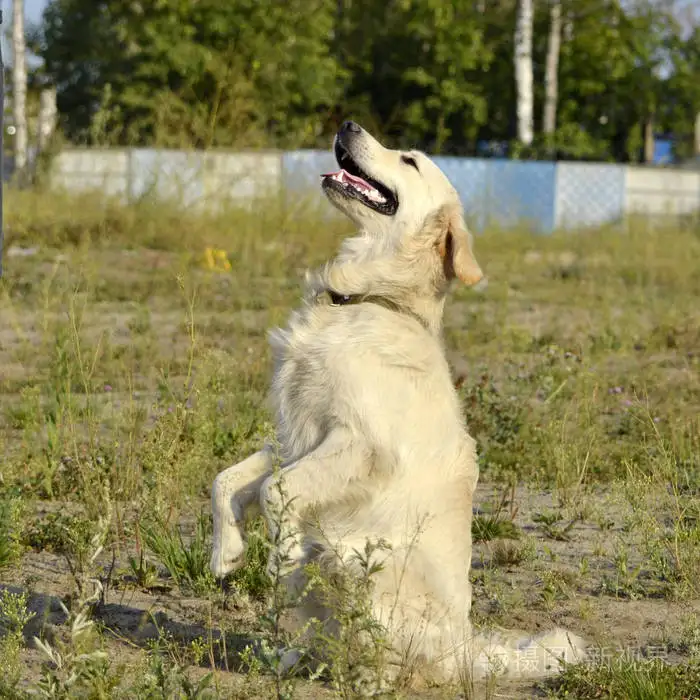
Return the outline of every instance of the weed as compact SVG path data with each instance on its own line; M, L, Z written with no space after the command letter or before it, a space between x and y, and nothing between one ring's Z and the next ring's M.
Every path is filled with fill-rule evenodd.
M578 520L574 519L564 526L560 526L562 519L560 513L551 512L546 513L536 513L533 517L533 521L539 524L545 535L553 540L566 541L570 540L570 532Z
M23 631L28 622L35 616L27 610L27 597L25 593L16 594L6 590L0 590L0 630L3 634L0 638L0 697L12 697L19 694L17 687L19 682L22 665L20 655L24 645Z
M642 564L635 566L630 566L629 561L629 549L623 545L619 548L614 560L614 574L611 576L604 576L600 586L600 592L617 597L623 597L631 599L636 599L645 595L645 590L642 584L640 576L642 569Z
M169 700L173 698L181 698L185 700L211 700L219 696L213 686L214 678L211 672L204 674L198 679L193 678L185 669L183 660L175 658L182 655L176 643L160 630L158 637L149 644L147 657L143 663L137 682L129 686L128 691L134 697L157 700ZM194 660L201 661L201 653L197 644L190 648Z
M515 543L505 540L499 540L494 546L492 559L492 563L496 566L505 567L514 567L526 562L532 561L536 555L535 543L529 539L525 544Z
M669 700L673 698L692 698L697 696L697 690L700 685L700 664L694 662L689 664L671 665L659 659L649 660L631 660L623 658L612 662L593 665L580 665L567 667L560 676L549 685L551 689L549 697L557 699L572 698L579 700L590 700L601 698L633 700Z
M319 594L328 610L332 613L336 629L332 635L319 630L316 643L322 643L324 657L328 659L332 686L341 698L351 698L376 694L387 691L387 676L392 655L384 625L375 618L370 601L374 578L383 568L382 561L390 550L389 545L383 541L373 542L367 541L362 551L354 551L346 562L338 558L338 565L329 577L318 571L317 577ZM410 672L410 660L406 658L404 672Z
M22 551L21 535L24 506L21 498L11 498L9 499L0 499L0 570L17 563L21 557Z
M264 601L270 593L273 583L267 571L267 566L269 555L268 535L264 518L259 517L247 527L247 544L245 556L245 564L232 575L231 580L238 590L250 596L255 600Z
M471 530L473 542L485 542L501 538L510 539L517 539L520 533L514 521L518 509L515 504L514 493L514 488L502 492L500 498L493 503L488 514L478 514L473 517ZM486 510L486 504L481 508Z
M96 522L90 520L83 516L60 513L51 514L43 521L31 528L25 537L28 545L38 549L46 549L63 555L74 582L73 595L79 606L92 595L88 590L89 583L101 590L102 586L98 572L98 558L101 554L108 539L111 523L111 504L106 500L105 509Z
M153 588L157 585L158 573L156 567L146 560L144 551L141 549L138 554L138 559L132 555L129 555L128 560L131 577L136 586L145 589L149 589Z
M48 641L35 638L35 645L44 656L47 663L41 678L37 683L36 692L39 697L52 700L62 698L86 696L93 697L108 697L119 682L118 676L110 672L110 664L108 654L103 650L100 637L94 622L89 617L89 608L83 607L72 612L62 606L67 617L68 637L66 641L58 640L52 643Z
M566 599L570 598L572 594L571 590L573 583L572 577L563 572L551 569L543 572L541 582L541 591L540 595L542 603L546 609L551 609L557 600Z
M141 522L140 529L144 544L167 570L178 586L185 587L201 595L215 590L215 580L209 568L211 522L208 515L200 513L197 518L191 539L187 543L179 527L173 527L157 514Z
M519 531L516 525L510 520L503 520L490 515L486 516L477 515L473 517L472 526L472 534L474 542L485 542L500 538L515 539L519 538Z
M211 214L161 203L150 197L130 206L106 197L27 189L13 192L7 223L8 244L38 247L35 256L12 258L0 283L0 491L0 565L6 581L45 580L48 561L63 596L71 594L71 611L104 615L105 635L94 634L84 653L114 649L113 634L124 635L119 649L128 667L118 688L108 691L118 670L94 657L100 683L82 679L69 693L108 693L125 699L214 693L213 687L195 688L203 670L189 667L214 663L215 629L203 660L180 636L146 652L134 647L129 626L112 625L113 606L92 606L106 595L105 554L142 590L121 591L123 606L174 608L183 593L208 610L205 623L232 630L230 644L262 632L265 642L252 648L249 667L260 676L244 693L251 697L294 692L283 650L299 652L299 668L313 640L286 634L282 620L300 600L283 596L281 581L268 575L269 537L260 519L250 524L246 565L232 576L233 604L224 606L207 570L209 526L182 516L206 501L215 472L255 450L275 432L265 402L271 362L265 330L284 321L297 302L303 269L328 259L351 226L340 218L321 219L314 210L272 199L250 210L227 208ZM611 229L537 239L543 264L524 262L534 244L531 235L490 231L479 239L479 257L488 262L491 283L486 294L473 295L456 288L447 303L446 345L470 359L460 391L470 432L478 442L482 480L502 482L504 490L474 518L473 535L490 554L484 569L474 572L476 619L509 623L522 616L538 627L574 607L594 628L602 624L596 598L582 593L572 607L577 577L604 574L601 590L624 601L634 596L640 624L652 596L665 595L672 618L677 600L696 601L700 576L699 512L700 477L698 259L697 231L630 226L623 236ZM333 647L323 674L348 696L363 683L376 689L386 654L362 597L366 577L357 561L328 596L344 621L344 646ZM534 537L510 539L519 533L512 487L516 483L555 492L551 507L537 500L545 561L535 560ZM79 668L70 623L47 640L70 666ZM585 552L588 527L573 539L573 525L595 504L598 545ZM35 657L18 647L23 683L31 686L39 671ZM155 598L157 565L166 567L180 588ZM683 630L676 653L689 660L697 647L693 630ZM552 274L553 261L574 254L576 274ZM206 270L206 250L226 251L226 263ZM159 553L140 544L140 524L152 529ZM70 674L51 663L60 695ZM557 571L533 583L544 566ZM410 675L412 660L401 660L402 673ZM589 678L606 683L603 670Z

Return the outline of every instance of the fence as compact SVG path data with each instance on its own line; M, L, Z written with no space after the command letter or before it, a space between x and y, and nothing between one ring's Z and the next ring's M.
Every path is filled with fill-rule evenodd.
M461 197L471 226L476 232L491 226L525 226L546 234L556 229L578 228L618 222L633 214L676 217L700 214L700 172L594 163L532 162L438 156L434 159L451 180ZM320 194L319 175L337 168L332 153L324 151L266 152L194 152L142 149L70 149L62 152L54 161L51 174L51 185L71 191L97 190L132 201L151 195L159 198L174 199L189 207L220 207L230 202L253 203L260 197L281 193L290 204L304 201L332 211Z

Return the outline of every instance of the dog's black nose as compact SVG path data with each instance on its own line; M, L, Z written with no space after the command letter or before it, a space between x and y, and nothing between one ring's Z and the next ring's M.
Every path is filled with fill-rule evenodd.
M351 120L348 120L343 123L340 128L340 132L347 132L360 133L361 129L360 125L355 122Z

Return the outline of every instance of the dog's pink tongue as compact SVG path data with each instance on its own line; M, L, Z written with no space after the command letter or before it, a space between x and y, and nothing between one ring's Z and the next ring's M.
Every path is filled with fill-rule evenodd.
M343 169L333 173L328 173L322 174L322 177L329 177L340 182L348 182L362 189L373 189L370 184L363 179L359 177L352 175Z

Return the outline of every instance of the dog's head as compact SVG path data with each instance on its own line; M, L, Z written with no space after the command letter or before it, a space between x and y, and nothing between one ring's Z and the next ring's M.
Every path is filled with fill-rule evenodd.
M334 140L334 152L340 171L322 175L322 188L332 204L354 221L364 234L389 242L400 237L424 234L428 230L435 232L435 249L443 257L446 278L456 277L471 286L481 281L484 276L471 251L471 237L465 224L458 195L446 176L430 158L418 151L399 151L387 149L355 122L347 121L341 127Z

